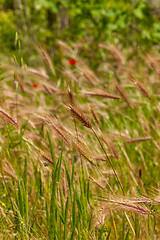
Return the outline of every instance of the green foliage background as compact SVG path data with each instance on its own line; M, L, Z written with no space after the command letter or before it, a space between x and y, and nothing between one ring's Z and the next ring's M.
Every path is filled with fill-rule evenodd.
M151 45L157 45L160 40L160 26L158 16L158 14L154 14L154 6L145 1L140 0L134 1L136 0L107 0L86 0L53 0L55 1L47 0L0 0L0 31L2 35L0 39L0 43L3 47L4 52L7 48L14 50L14 36L16 31L20 32L22 38L29 36L35 39L36 41L45 43L48 48L52 48L54 43L55 39L60 38L69 41L82 41L83 43L92 44L96 41L100 42L101 41L105 42L110 41L116 44L123 43L124 46L128 47L132 46L135 47L140 46L147 47ZM157 5L155 7L157 10Z

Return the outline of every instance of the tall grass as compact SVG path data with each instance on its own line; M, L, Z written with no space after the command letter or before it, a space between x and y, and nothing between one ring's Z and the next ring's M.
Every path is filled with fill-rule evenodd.
M1 86L0 133L0 187L1 191L0 202L0 239L47 239L51 240L72 239L114 239L158 239L160 235L159 220L160 209L159 204L159 181L160 177L159 164L160 151L159 140L159 78L157 71L159 62L157 57L152 57L152 65L143 55L138 58L130 58L118 47L104 45L108 56L98 63L97 69L90 69L88 59L83 59L76 49L72 48L61 41L57 41L60 46L59 53L63 60L61 66L53 65L48 53L44 47L36 48L38 57L43 59L46 65L39 66L35 69L31 66L26 67L21 58L20 52L8 63L2 61L0 71ZM73 65L69 64L68 58L75 58L77 62ZM99 46L104 48L103 43Z

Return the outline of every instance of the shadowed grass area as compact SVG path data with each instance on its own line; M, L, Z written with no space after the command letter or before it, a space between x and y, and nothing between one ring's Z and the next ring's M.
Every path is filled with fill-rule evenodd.
M43 64L35 68L24 63L19 49L15 58L1 62L0 75L1 82L0 97L0 188L1 192L0 201L0 239L85 239L105 239L158 239L160 235L159 181L160 177L159 165L160 153L159 135L160 125L159 121L160 109L159 100L160 96L159 87L159 58L156 49L144 54L139 52L136 57L131 57L132 49L126 54L120 46L100 44L99 48L105 49L106 53L101 62L97 62L97 68L91 69L88 60L82 58L80 49L74 43L70 46L61 41L57 41L57 50L61 59L60 65L54 65L45 48L36 47L38 57Z

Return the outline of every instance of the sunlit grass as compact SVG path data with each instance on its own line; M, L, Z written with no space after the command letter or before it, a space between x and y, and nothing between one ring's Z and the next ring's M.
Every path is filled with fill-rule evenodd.
M90 69L88 59L83 59L78 51L59 41L57 47L62 59L61 65L53 65L49 55L44 48L39 48L37 57L42 58L45 64L34 69L30 66L26 66L20 56L20 50L10 63L2 62L0 72L1 83L0 136L1 147L0 152L0 187L1 191L0 202L0 238L5 239L90 239L156 239L160 236L159 219L159 181L160 177L159 164L160 151L159 138L159 58L154 54L129 59L120 48L113 46L106 46L106 57L103 62L98 62L98 69ZM70 59L75 60L72 65Z

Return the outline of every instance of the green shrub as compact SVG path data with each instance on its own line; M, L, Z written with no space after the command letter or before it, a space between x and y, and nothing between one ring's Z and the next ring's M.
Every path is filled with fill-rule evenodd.
M0 13L0 31L1 35L0 40L0 45L2 46L2 50L4 51L8 51L8 49L14 49L14 42L16 29L15 22L14 12L11 10L10 10L6 12L1 10Z

